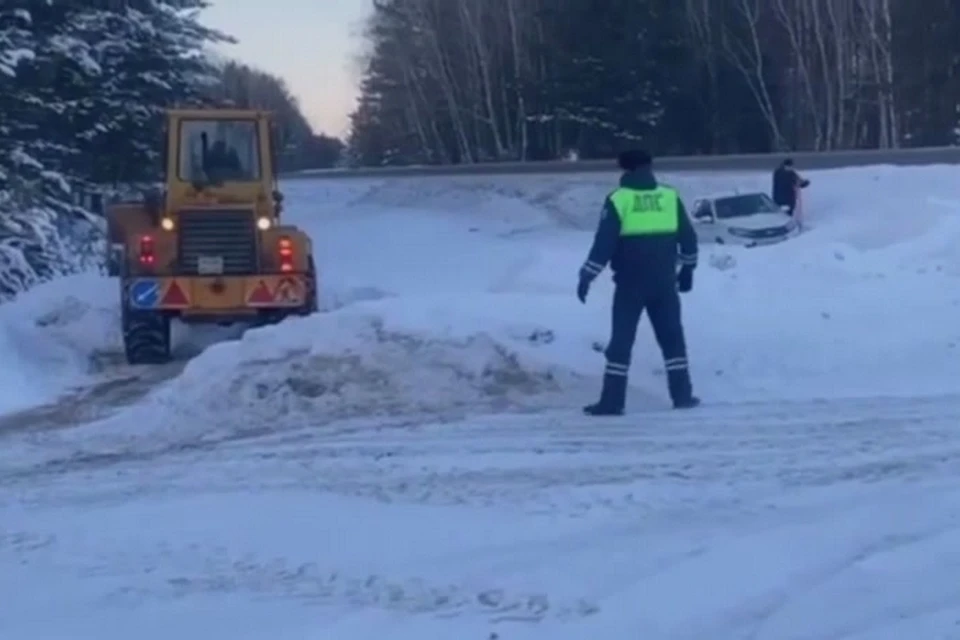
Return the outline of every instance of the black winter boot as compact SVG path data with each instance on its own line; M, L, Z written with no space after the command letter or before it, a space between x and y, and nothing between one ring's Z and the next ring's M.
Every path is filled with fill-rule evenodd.
M597 403L585 406L583 410L585 414L593 416L619 416L624 414L627 383L627 376L605 374L600 399Z
M673 405L674 409L690 409L698 407L701 403L699 398L691 395L689 398L681 400L674 401Z
M700 399L693 395L691 382L688 368L667 370L668 388L673 404L674 409L687 409L694 408L700 405Z

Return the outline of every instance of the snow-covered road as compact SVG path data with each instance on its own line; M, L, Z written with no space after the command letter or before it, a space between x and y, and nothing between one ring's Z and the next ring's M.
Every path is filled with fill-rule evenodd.
M757 250L705 246L695 290L685 306L696 384L707 405L695 412L668 412L657 350L642 327L628 417L585 421L577 408L596 394L601 361L590 345L606 337L609 285L599 285L586 309L574 300L572 288L603 181L520 181L293 183L287 195L297 223L309 227L319 247L328 313L248 333L241 339L207 346L221 336L184 335L180 347L191 360L158 372L118 365L111 283L86 276L46 286L0 311L0 324L26 371L45 375L35 398L13 397L0 421L0 639L211 638L282 640L581 640L585 638L672 640L884 640L960 638L960 437L959 287L960 204L951 198L953 169L875 169L816 173L810 203L811 231L791 244ZM903 193L865 195L893 177L916 188L911 210ZM694 197L726 179L677 177L673 182ZM737 187L765 186L766 176L739 176ZM72 388L72 398L34 407Z
M170 451L138 459L86 459L6 478L0 585L4 604L0 632L3 638L92 638L108 629L118 637L137 637L310 638L565 638L853 638L954 637L960 606L958 537L960 533L960 444L955 436L960 412L956 399L883 400L715 407L701 415L651 412L632 419L590 424L565 413L375 430L360 425L230 442L210 450Z

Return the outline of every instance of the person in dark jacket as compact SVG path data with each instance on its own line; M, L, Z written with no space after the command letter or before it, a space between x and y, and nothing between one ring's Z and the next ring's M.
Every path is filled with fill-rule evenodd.
M577 294L580 301L585 302L592 282L609 263L613 273L615 288L612 304L612 332L605 352L606 364L600 401L583 408L586 414L596 416L623 415L632 352L641 315L646 309L664 360L669 392L675 408L693 408L701 402L692 393L678 291L685 293L691 291L698 257L698 238L677 191L658 182L653 174L650 155L640 150L630 150L619 155L618 163L623 172L619 185L605 200L596 234L587 259L580 270Z
M810 181L801 178L794 168L793 160L788 158L783 161L773 173L772 188L772 197L776 204L782 207L787 207L789 215L794 215L798 196L798 191L809 186Z
M207 157L205 169L211 179L217 182L227 180L241 180L246 178L240 158L236 150L228 145L222 140L218 140L211 147Z

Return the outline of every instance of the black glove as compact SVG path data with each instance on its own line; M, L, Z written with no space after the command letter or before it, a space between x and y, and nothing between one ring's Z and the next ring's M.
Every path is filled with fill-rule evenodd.
M589 290L591 282L585 278L580 278L577 288L577 297L581 303L585 303Z
M693 267L687 266L682 266L677 277L678 290L682 293L686 293L691 291L693 286L693 274L694 270Z

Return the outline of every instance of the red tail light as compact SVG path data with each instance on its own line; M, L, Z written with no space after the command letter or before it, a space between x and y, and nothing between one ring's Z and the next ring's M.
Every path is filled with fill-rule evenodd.
M294 268L294 250L292 240L288 237L281 237L278 242L278 252L280 260L280 270L283 272L291 272Z
M155 245L153 236L149 235L144 235L140 237L139 250L139 260L142 266L153 266L156 260L155 253Z

